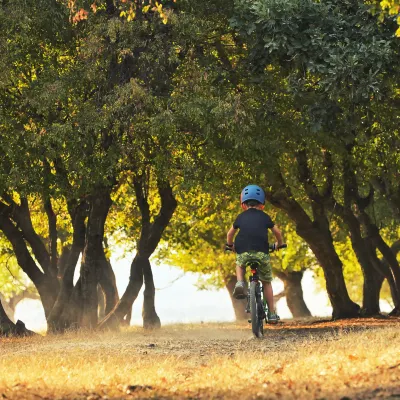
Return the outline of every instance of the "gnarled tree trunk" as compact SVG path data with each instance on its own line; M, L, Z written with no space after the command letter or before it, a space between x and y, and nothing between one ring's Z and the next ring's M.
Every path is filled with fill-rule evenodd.
M296 224L296 231L307 243L315 255L323 270L326 282L326 288L333 310L332 315L333 319L358 317L359 313L360 307L350 299L344 280L342 263L338 256L334 247L328 220L324 206L313 200L311 200L314 218L313 221L301 206L295 199L289 187L286 185L278 166L276 171L270 177L269 185L272 186L272 190L266 192L267 199L274 205L279 208L285 210L288 215ZM306 165L306 160L302 159L299 163L300 174L300 180L308 190L309 196L313 197L311 192L316 191ZM319 193L315 193L316 201Z
M73 241L71 247L65 247L59 261L58 272L58 276L61 282L60 287L56 301L47 320L49 332L55 332L62 331L67 328L71 327L72 324L77 325L79 309L79 301L72 301L73 293L76 292L80 285L76 284L74 289L73 279L79 257L84 247L85 243L86 229L85 220L87 216L87 210L88 206L85 200L79 203L73 202L69 202L68 207L72 222L73 230Z
M15 255L19 265L23 271L27 274L35 286L40 296L44 309L46 317L48 316L55 302L59 285L56 277L51 274L43 272L39 269L35 261L29 251L25 240L25 236L17 226L12 222L8 208L4 204L0 204L0 228L12 246ZM50 261L50 258L40 257L49 261ZM34 242L37 243L36 236ZM47 269L42 266L45 271Z
M323 227L313 223L311 226L304 227L302 224L298 224L296 231L309 245L320 264L323 270L326 282L327 291L333 310L332 319L349 318L358 317L360 308L356 303L352 302L348 294L343 274L343 265L337 254L333 245L333 241L328 227Z
M148 327L158 325L159 318L156 315L154 304L154 286L149 259L157 247L164 231L171 219L177 205L169 182L161 179L157 179L158 192L161 199L161 207L159 213L152 223L150 220L150 209L145 188L146 183L144 175L138 175L134 181L134 188L138 204L142 217L141 226L142 224L141 232L137 247L137 252L131 265L131 273L128 285L123 295L118 303L115 307L99 325L99 329L117 329L120 325L124 323L124 319L131 311L133 303L136 299L143 284L144 279L147 286L147 292L145 291L145 300L146 304L143 313L147 319L143 326Z
M98 192L91 197L90 202L90 210L88 219L85 246L82 257L82 261L80 273L81 283L82 305L82 310L80 322L80 326L86 328L94 328L98 322L98 308L97 283L101 284L106 297L106 309L108 304L111 310L115 304L115 294L112 287L108 282L109 266L104 253L103 243L104 237L104 227L107 216L112 203L109 190L104 188L99 188Z
M160 319L157 314L155 308L155 288L153 276L150 263L147 259L147 263L144 263L143 273L144 277L145 288L144 293L144 298L142 311L143 323L143 328L148 329L161 328L161 323Z
M312 316L312 315L306 304L304 300L302 287L301 282L303 277L304 271L274 271L276 276L283 281L284 285L284 289L286 297L287 305L294 318L308 317Z
M363 275L363 302L361 312L361 316L372 316L380 313L379 298L380 289L384 279L384 275L381 264L377 258L375 247L371 246L367 239L362 237L361 230L361 224L353 212L349 204L348 194L349 188L345 182L345 202L346 206L342 205L337 202L332 202L331 207L340 217L349 229L352 246L361 268Z
M344 201L345 207L338 207L350 229L353 247L356 253L364 274L364 296L363 315L371 315L379 313L379 294L384 279L386 276L390 286L394 304L398 307L400 298L400 267L393 252L380 235L378 227L374 224L366 211L367 207L371 204L374 198L374 190L371 185L369 193L366 197L362 197L359 193L359 187L357 179L351 164L351 158L344 160L344 169L343 173L344 181ZM361 234L361 222L367 231L367 237L363 238ZM351 206L353 201L357 208L357 218L353 213ZM378 258L376 252L377 248L381 252L384 258L381 262Z
M143 257L137 253L132 262L131 267L131 271L128 285L124 293L115 307L99 324L99 329L118 329L119 326L123 321L126 316L131 310L134 302L138 296L143 283L143 274L144 264L149 261L147 257Z

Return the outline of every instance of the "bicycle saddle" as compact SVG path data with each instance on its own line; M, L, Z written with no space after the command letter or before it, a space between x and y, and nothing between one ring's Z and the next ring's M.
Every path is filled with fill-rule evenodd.
M261 264L259 260L249 260L246 264L246 266L255 267L259 267Z

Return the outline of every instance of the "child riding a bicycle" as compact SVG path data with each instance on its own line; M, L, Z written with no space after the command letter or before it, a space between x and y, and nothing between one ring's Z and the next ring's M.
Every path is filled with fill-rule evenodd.
M283 245L282 235L279 229L273 222L269 215L263 211L265 203L265 193L258 185L248 185L243 190L241 194L241 207L245 211L238 215L235 221L227 234L227 239L226 248L236 253L236 268L237 282L233 292L233 296L238 299L245 298L246 285L244 279L246 265L250 262L257 261L259 265L258 274L263 286L264 295L268 306L268 311L267 318L270 323L277 323L280 317L276 314L273 296L273 291L271 283L272 279L272 271L269 254L268 229L272 231L277 241L274 246L278 248ZM239 231L234 242L233 240L238 229Z

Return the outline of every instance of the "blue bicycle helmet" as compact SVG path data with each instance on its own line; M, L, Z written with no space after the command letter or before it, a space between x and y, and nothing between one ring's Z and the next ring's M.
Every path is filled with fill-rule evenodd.
M256 200L260 202L261 204L265 204L265 194L262 188L256 185L248 185L242 190L241 195L241 204L249 200Z

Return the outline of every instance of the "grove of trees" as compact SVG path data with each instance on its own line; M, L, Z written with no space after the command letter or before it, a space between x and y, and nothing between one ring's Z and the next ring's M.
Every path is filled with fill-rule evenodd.
M311 315L302 297L301 282L304 269L321 267L335 319L378 315L383 282L389 284L394 316L400 314L399 220L400 216L399 49L396 20L389 15L381 19L371 5L359 0L258 0L250 1L138 0L0 0L0 295L0 334L29 333L22 323L14 324L9 308L21 293L41 299L50 333L79 328L115 329L129 322L132 306L144 284L143 323L146 329L162 325L155 309L155 290L150 257L190 270L209 274L212 283L230 289L234 280L232 260L222 253L226 232L239 210L239 192L247 183L257 183L265 189L271 213L282 228L290 249L276 264L275 275L284 281L286 299L294 317ZM117 249L134 250L129 279L124 294L119 295L110 256ZM360 305L346 286L345 264L359 267L362 275L350 277L363 287Z

